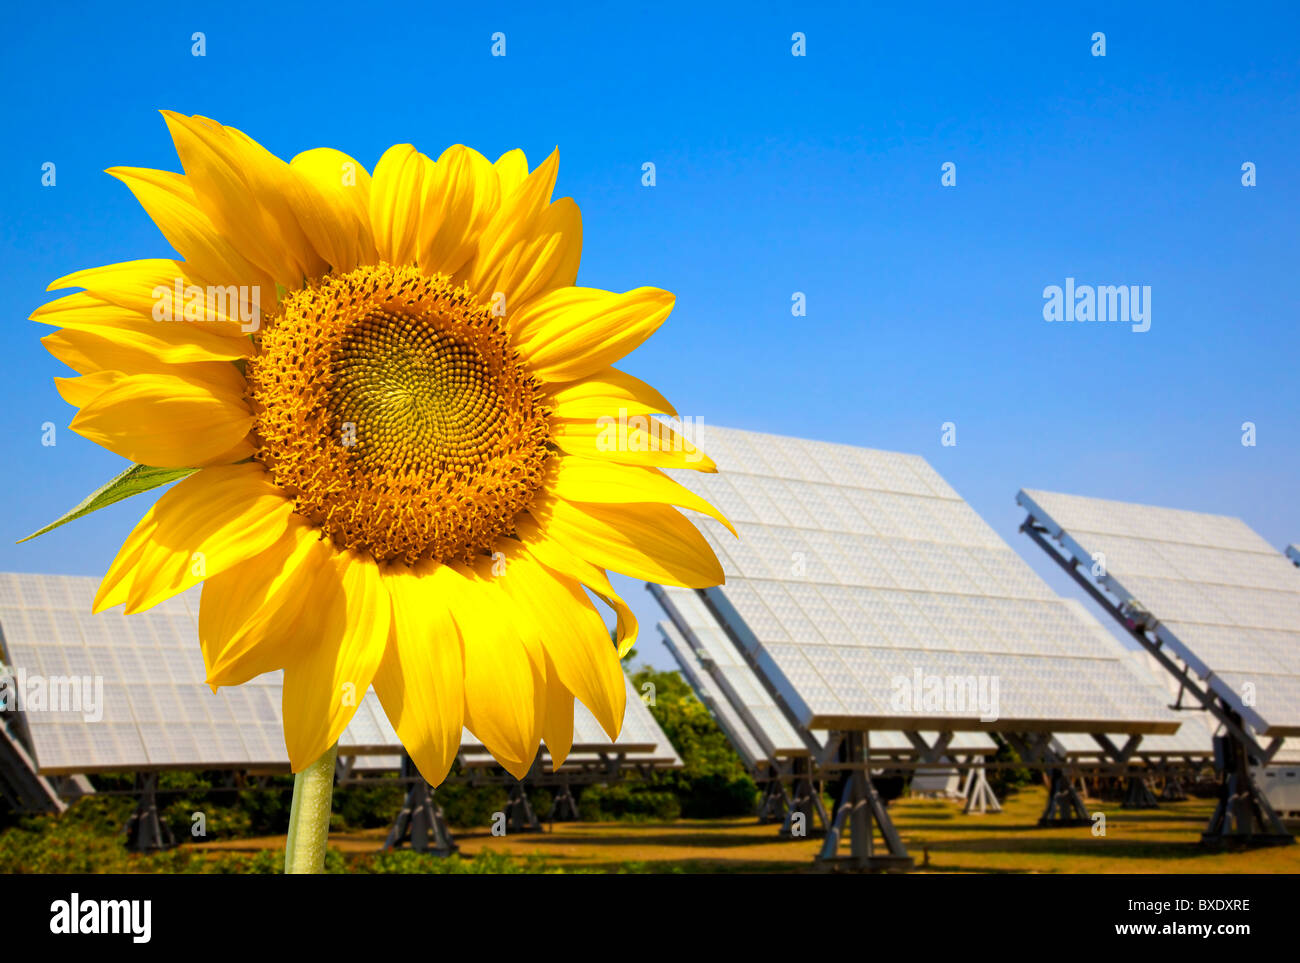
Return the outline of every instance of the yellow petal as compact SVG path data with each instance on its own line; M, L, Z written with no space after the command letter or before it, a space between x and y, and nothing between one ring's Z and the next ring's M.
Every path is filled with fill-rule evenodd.
M103 328L93 331L64 329L41 339L42 344L57 359L83 374L99 371L114 371L133 374L152 374L171 375L192 382L200 382L215 390L237 396L243 393L245 382L238 368L219 355L235 355L236 342L231 339L216 339L231 346L223 351L214 352L185 340L170 341L149 330Z
M74 407L83 408L99 395L123 381L126 376L116 371L98 371L91 374L73 378L57 377L53 379L56 389L65 402Z
M600 567L655 583L700 588L721 584L724 580L722 569L709 545L693 524L673 508L660 505L623 506L615 509L593 504L578 506L554 497L537 499L530 511L547 533L572 553Z
M644 287L620 294L590 288L564 287L546 294L528 303L517 313L509 314L513 340L533 372L543 380L564 382L586 377L603 369L637 347L661 325L671 311L674 303L673 295L660 289Z
M635 644L638 634L638 622L630 606L613 590L605 571L574 555L548 535L531 515L523 514L516 519L516 527L519 538L532 556L546 567L587 587L616 613L616 635L619 658L624 657Z
M562 451L568 454L632 465L716 472L716 465L691 440L662 421L644 416L630 414L626 417L604 415L593 419L552 418L551 441Z
M613 740L617 736L624 713L625 685L621 668L606 626L578 582L560 576L541 565L526 552L520 552L508 561L500 581L531 620L545 627L541 635L547 656L554 665L560 682L587 706Z
M285 533L261 554L208 578L203 584L199 620L199 634L209 686L239 685L259 675L284 668L297 645L304 641L293 628L322 565L329 563L330 552L317 529L296 513L290 515Z
M265 551L286 533L293 504L275 487L261 464L246 463L205 469L178 482L157 501L128 538L103 579L93 607L97 613L107 606L121 584L127 585L127 614L148 608Z
M419 253L419 231L424 185L432 161L408 144L390 146L376 165L371 183L369 215L374 241L379 258L393 265L405 265L415 262Z
M514 149L503 154L493 165L499 179L501 196L505 197L510 195L524 182L528 175L527 158L521 149Z
M277 282L296 290L304 278L318 276L326 268L299 224L289 199L296 179L286 164L241 132L201 116L187 117L171 111L162 111L197 204L233 247Z
M500 281L503 271L511 275L528 267L523 261L522 250L538 237L537 229L548 209L558 172L558 149L512 190L502 189L501 204L483 231L478 249L472 261L457 277L465 281L486 303L495 292L503 290ZM554 238L556 225L553 218L546 238ZM529 248L535 256L544 253L538 249ZM513 310L507 302L506 311ZM552 240L551 244L558 245L558 240Z
M461 570L462 582L457 585L453 615L461 635L465 665L465 723L501 765L518 778L523 778L533 763L540 741L545 713L545 673L544 654L534 657L525 643L508 595L488 578Z
M492 270L486 270L470 284L482 300L503 305L507 314L534 298L554 289L571 286L576 280L582 249L582 225L580 211L573 199L565 198L548 207L534 222L516 232L510 245L498 250Z
M624 416L642 414L665 414L676 416L677 412L668 400L650 385L613 367L607 367L581 380L550 385L551 406L556 416L576 420L593 420L602 416Z
M298 154L289 164L297 179L297 186L289 198L296 216L314 247L335 272L344 273L360 265L375 263L378 259L370 227L369 210L371 177L362 164L342 152L327 148L318 148Z
M131 302L130 306L121 305L89 292L80 292L62 297L41 306L29 316L31 320L56 327L86 330L116 329L151 333L157 338L206 347L217 353L232 352L234 357L250 354L251 346L247 331L243 330L238 291L212 289L212 297L208 298L208 289L196 287L183 277L178 299L174 278L144 290L143 298L132 296L121 298ZM174 304L178 306L177 315L167 318ZM155 308L159 311L156 320L153 312Z
M564 763L572 749L575 697L558 679L553 662L547 662L547 674L546 710L543 728L543 736L551 761L552 772L558 770Z
M296 773L312 763L339 739L370 686L385 652L390 630L392 603L373 560L344 552L332 556L329 565L323 566L300 616L298 636L302 641L285 667L283 698L285 738L292 768Z
M464 722L464 664L460 636L450 610L459 577L445 566L430 563L417 567L391 566L380 570L392 599L393 621L386 651L374 680L374 688L401 741L426 780L435 787L447 776L459 750Z
M134 462L159 467L198 467L215 464L233 454L246 458L254 454L251 444L238 447L248 434L253 419L240 395L175 375L145 374L123 378L84 404L69 426L77 433Z
M447 149L427 171L419 229L419 265L427 273L455 274L475 253L480 235L500 204L499 179L492 165L478 152L460 144Z
M244 305L251 310L253 302L270 305L275 303L275 279L259 267L255 266L229 243L198 204L191 187L183 176L169 172L136 168L112 168L106 172L126 184L169 242L182 256L188 266L210 285L234 285L242 291Z
M556 462L551 490L558 497L573 502L607 504L631 504L658 503L677 506L710 515L736 534L734 527L725 516L705 499L683 487L657 469L624 465L607 460L566 455Z

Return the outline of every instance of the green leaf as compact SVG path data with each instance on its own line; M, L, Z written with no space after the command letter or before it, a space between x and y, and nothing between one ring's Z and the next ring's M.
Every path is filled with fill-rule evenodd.
M20 544L93 512L129 497L185 477L198 470L193 468L160 468L141 465L132 465L87 497L75 507L58 519L19 541Z

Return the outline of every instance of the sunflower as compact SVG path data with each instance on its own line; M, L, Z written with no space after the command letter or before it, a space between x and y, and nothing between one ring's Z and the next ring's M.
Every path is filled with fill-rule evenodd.
M467 726L516 778L525 775L543 739L556 766L571 747L575 696L616 739L626 698L619 659L636 641L636 619L608 582L607 570L659 583L703 588L723 581L717 557L681 508L725 518L662 469L716 470L692 443L648 415L676 412L651 386L611 366L655 331L673 308L673 295L648 286L622 293L575 286L581 250L581 213L571 198L552 201L559 151L531 171L519 149L491 162L467 146L451 146L435 161L404 144L386 150L371 175L355 159L333 149L308 150L286 164L241 132L208 119L163 112L185 174L134 168L108 170L129 188L181 258L131 261L80 271L49 286L84 289L40 307L32 319L61 328L42 343L80 376L56 380L61 396L78 410L71 429L139 465L188 471L136 525L103 579L94 606L139 612L202 582L199 633L210 686L236 685L265 672L284 670L284 741L295 773L328 754L371 685L422 775L435 786L447 775ZM617 614L617 648L592 597Z

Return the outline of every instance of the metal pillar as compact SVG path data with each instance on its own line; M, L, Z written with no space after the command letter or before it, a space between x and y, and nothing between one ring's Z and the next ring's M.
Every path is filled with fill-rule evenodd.
M813 780L812 765L810 758L795 758L792 764L792 789L793 799L782 822L780 834L792 838L796 814L801 814L804 835L820 835L826 832L830 822L818 787Z
M791 802L780 773L773 768L771 776L766 783L758 807L758 824L784 823L787 814L791 808Z
M540 833L545 830L528 800L525 781L513 780L509 788L509 796L506 811L506 827L508 833ZM539 764L535 762L534 767Z
M1161 801L1169 802L1186 800L1188 796L1179 778L1171 773L1166 773L1163 786L1158 798Z
M443 812L434 799L434 792L418 770L409 756L404 753L402 758L401 777L409 782L409 787L402 807L383 845L384 851L399 849L408 843L411 851L445 857L456 853L458 849L447 826Z
M871 780L869 769L869 747L866 733L850 732L843 735L844 759L837 766L848 771L834 820L826 834L816 865L823 869L906 872L914 865ZM876 851L873 833L878 826L887 852L881 853ZM842 856L839 851L846 830L849 836L850 853Z
M1241 742L1229 735L1215 737L1215 761L1221 775L1220 795L1217 807L1201 840L1203 845L1214 848L1230 845L1259 847L1295 844L1295 840L1252 779L1249 756Z
M1075 787L1070 773L1060 765L1050 769L1047 805L1038 822L1038 827L1049 828L1087 826L1092 824L1081 796Z
M579 820L579 813L577 801L572 792L570 781L567 776L562 776L558 782L552 804L547 817L548 821L572 822Z
M1127 777L1124 797L1121 805L1122 809L1139 810L1147 810L1159 808L1158 802L1151 788L1146 776L1140 773L1130 772Z
M970 814L1000 813L1002 810L996 795L987 781L985 767L981 765L972 765L967 771L962 788L962 795L965 801L963 813Z
M171 830L159 817L156 798L159 775L155 772L141 772L136 775L135 790L137 794L137 807L128 820L124 830L127 849L136 852L154 852L174 847L176 843Z

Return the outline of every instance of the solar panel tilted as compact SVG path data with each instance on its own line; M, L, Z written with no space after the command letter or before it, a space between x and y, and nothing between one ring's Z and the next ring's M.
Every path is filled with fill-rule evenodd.
M1223 796L1203 840L1214 845L1228 839L1266 845L1294 842L1251 778L1251 761L1268 762L1281 748L1285 737L1300 734L1300 573L1238 518L1033 490L1021 490L1016 499L1029 512L1023 530L1086 590L1091 597L1166 670L1178 679L1182 692L1208 710L1227 732L1216 744L1217 762L1223 773Z
M1173 733L1180 724L1124 659L1095 645L1093 619L1067 607L920 457L708 426L695 441L717 462L718 473L672 472L682 484L713 502L731 518L741 535L737 541L713 520L701 516L697 522L722 561L727 583L702 592L709 609L803 732L830 730L827 755L862 752L864 731L1002 731L1014 736L1069 731L1089 733ZM1024 748L1049 760L1051 747L1038 738Z

